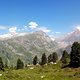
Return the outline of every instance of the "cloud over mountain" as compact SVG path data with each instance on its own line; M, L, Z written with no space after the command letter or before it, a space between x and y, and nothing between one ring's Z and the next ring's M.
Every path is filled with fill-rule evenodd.
M74 28L78 29L80 32L80 25L79 25Z
M50 30L45 27L40 27L38 28L37 29L37 30L42 31L46 33L51 32L51 30Z
M17 33L17 27L11 27L10 29L9 27L9 32L14 35L15 34Z
M38 24L35 22L31 21L31 23L30 21L28 25L30 26L27 26L31 29L34 29L38 27Z

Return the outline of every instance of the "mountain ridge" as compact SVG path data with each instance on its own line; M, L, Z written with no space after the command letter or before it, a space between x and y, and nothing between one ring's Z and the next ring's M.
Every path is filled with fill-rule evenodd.
M64 36L60 39L58 39L56 40L58 44L59 48L64 49L66 49L70 54L71 46L74 42L80 42L80 28L76 28L76 29Z
M52 53L55 52L57 52L59 56L61 55L63 50L65 49L69 52L70 52L70 48L73 42L77 41L80 42L80 30L77 29L73 31L74 32L69 33L63 38L61 40L61 38L57 40L52 40L50 36L48 36L45 32L41 31L38 31L30 33L24 33L16 34L16 35L9 38L5 38L2 40L0 40L0 56L4 59L2 60L6 63L7 60L8 65L16 65L16 62L18 58L22 59L25 64L30 63L32 63L32 60L35 55L37 55L39 57L39 61L40 59L42 54L45 53L46 53L47 56Z
M32 59L36 54L39 58L40 59L42 54L45 53L47 54L45 55L48 55L52 53L54 51L56 51L57 47L57 43L51 40L51 38L45 33L41 31L36 31L38 32L32 32L34 33L27 34L23 36L11 37L13 38L5 39L0 41L0 56L3 58L4 62L9 61L7 63L10 65L15 65L18 58L22 59L25 64L30 62L31 63L32 63Z

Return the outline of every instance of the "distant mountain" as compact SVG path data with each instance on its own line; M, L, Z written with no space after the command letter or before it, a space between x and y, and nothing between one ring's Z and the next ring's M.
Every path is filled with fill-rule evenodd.
M63 37L59 39L56 40L56 41L58 44L59 48L65 49L69 52L70 52L71 46L74 42L80 42L80 29L76 28L78 29L76 29L73 31L69 33Z
M71 44L76 41L80 41L80 30L78 29L76 29L76 30L70 33L68 33L68 35L61 41Z
M32 59L36 54L39 58L40 59L42 54L45 53L47 54L45 55L48 55L53 52L57 50L57 44L56 42L51 40L51 39L47 34L42 31L38 31L36 32L30 33L26 34L28 33L24 34L18 34L14 36L6 37L4 37L4 38L0 40L0 55L3 59L5 63L8 63L8 65L16 65L17 58L21 58L25 64L33 62L32 61Z
M19 57L25 64L30 63L32 63L32 60L35 55L37 55L40 61L40 59L42 54L45 53L46 53L47 56L52 53L52 52L57 51L58 55L60 56L63 50L65 49L69 52L70 52L71 46L75 41L80 42L80 30L78 29L74 30L73 32L69 33L65 36L61 38L61 37L57 39L54 39L52 36L52 38L47 35L47 34L42 31L38 31L31 33L16 33L15 35L11 34L7 34L3 35L0 36L0 56L4 59L2 60L6 63L8 63L8 65L16 65L16 62Z

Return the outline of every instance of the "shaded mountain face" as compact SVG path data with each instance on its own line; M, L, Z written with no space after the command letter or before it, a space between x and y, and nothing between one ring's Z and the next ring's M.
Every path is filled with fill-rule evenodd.
M39 58L40 59L42 54L45 53L47 54L45 55L48 55L53 52L56 51L57 47L57 43L54 41L52 41L50 37L45 33L41 31L37 31L37 32L32 33L19 36L16 36L12 38L5 40L0 41L0 55L3 59L5 63L8 63L8 65L16 65L17 58L21 58L25 64L33 62L32 61L32 59L36 54Z

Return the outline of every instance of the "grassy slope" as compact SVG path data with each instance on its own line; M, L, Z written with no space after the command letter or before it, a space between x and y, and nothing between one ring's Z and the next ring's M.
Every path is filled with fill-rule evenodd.
M80 68L74 69L69 68L61 69L60 68L59 63L58 65L54 65L42 66L43 67L39 66L34 66L34 70L33 68L32 70L28 67L24 69L18 70L7 70L4 72L0 71L0 72L2 75L1 77L0 75L0 80L80 80ZM44 76L42 79L41 76Z

